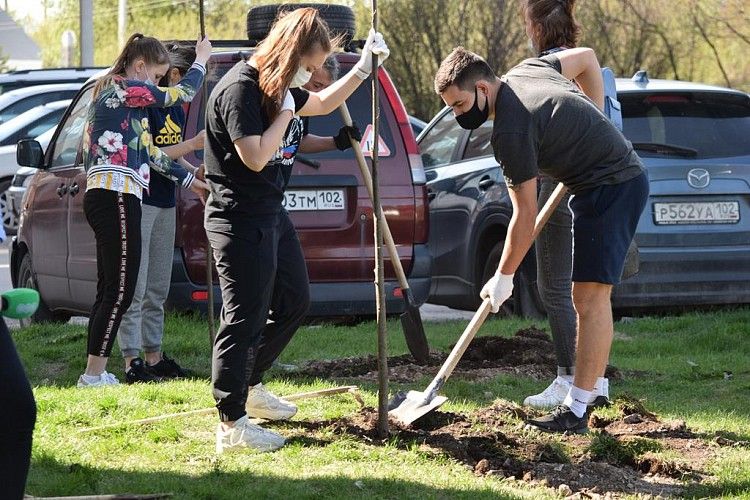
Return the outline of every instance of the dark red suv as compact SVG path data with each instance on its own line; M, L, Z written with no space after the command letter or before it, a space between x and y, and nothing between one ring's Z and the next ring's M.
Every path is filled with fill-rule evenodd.
M82 205L86 176L81 159L81 141L86 112L92 94L93 82L87 82L66 112L43 158L38 160L30 155L19 159L30 166L39 168L30 185L21 210L19 232L12 245L11 268L13 284L38 289L42 302L34 320L65 321L73 314L88 314L96 293L96 258L94 236L84 216ZM312 297L311 316L371 315L375 313L373 279L373 210L352 151L348 149L298 157L288 189L286 203L300 236L310 276ZM416 141L401 99L386 71L381 71L381 134L389 155L379 158L382 202L416 301L423 303L429 293L431 260L427 245L429 223L424 172ZM171 286L167 307L180 310L204 310L207 302L206 271L206 239L203 224L203 206L192 192L180 188L177 200L177 224ZM347 102L353 118L364 132L371 119L371 84L365 81ZM246 53L239 51L223 51L213 53L210 63L209 88ZM203 127L203 96L200 92L186 108L187 122L183 137L190 138ZM342 125L339 113L310 119L310 131L318 135L335 135ZM386 263L388 313L402 312L403 303L392 267ZM299 203L299 199L311 196L340 200L321 209ZM342 53L338 55L342 71L348 70L360 57L355 53ZM214 282L216 304L220 305L220 292ZM201 157L187 157L196 165L201 162Z

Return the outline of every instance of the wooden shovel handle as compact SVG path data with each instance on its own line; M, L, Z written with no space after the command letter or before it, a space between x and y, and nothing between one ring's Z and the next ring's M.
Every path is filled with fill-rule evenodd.
M388 249L389 256L397 276L398 281L400 286L404 292L409 289L409 285L397 252L396 246L385 216L380 217L380 223L383 230L383 235L384 241ZM352 138L350 138L353 151L366 187L371 201L373 200L373 191L372 178L359 142ZM346 102L343 102L339 108L344 124L351 127L353 123ZM378 211L373 210L374 213Z
M430 400L437 394L458 363L481 326L491 311L491 302L486 298L474 315L436 376L425 391L425 399ZM559 183L535 220L535 225L532 235L536 238L567 191L563 184Z

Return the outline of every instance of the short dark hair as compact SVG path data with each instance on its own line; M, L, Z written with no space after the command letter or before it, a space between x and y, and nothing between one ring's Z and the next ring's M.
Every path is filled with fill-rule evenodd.
M470 90L479 79L494 80L495 74L492 69L484 59L478 55L460 46L455 48L442 62L436 74L434 82L434 87L437 94L442 94L450 85L455 85L462 90Z

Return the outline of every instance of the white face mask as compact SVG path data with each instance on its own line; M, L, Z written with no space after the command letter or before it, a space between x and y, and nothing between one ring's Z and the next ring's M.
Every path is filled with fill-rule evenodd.
M300 66L293 78L290 84L290 88L298 88L303 86L308 83L312 76L312 72L308 71L305 67Z

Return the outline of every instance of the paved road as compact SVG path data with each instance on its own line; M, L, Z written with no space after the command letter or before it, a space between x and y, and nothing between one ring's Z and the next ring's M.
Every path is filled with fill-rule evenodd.
M431 321L464 320L470 320L473 314L472 312L457 310L442 306L430 304L425 304L420 309L423 321ZM0 245L0 291L12 289L9 265L9 248L7 243ZM78 323L85 324L87 318L77 317L71 321ZM6 320L10 327L18 326L18 322L14 320Z

